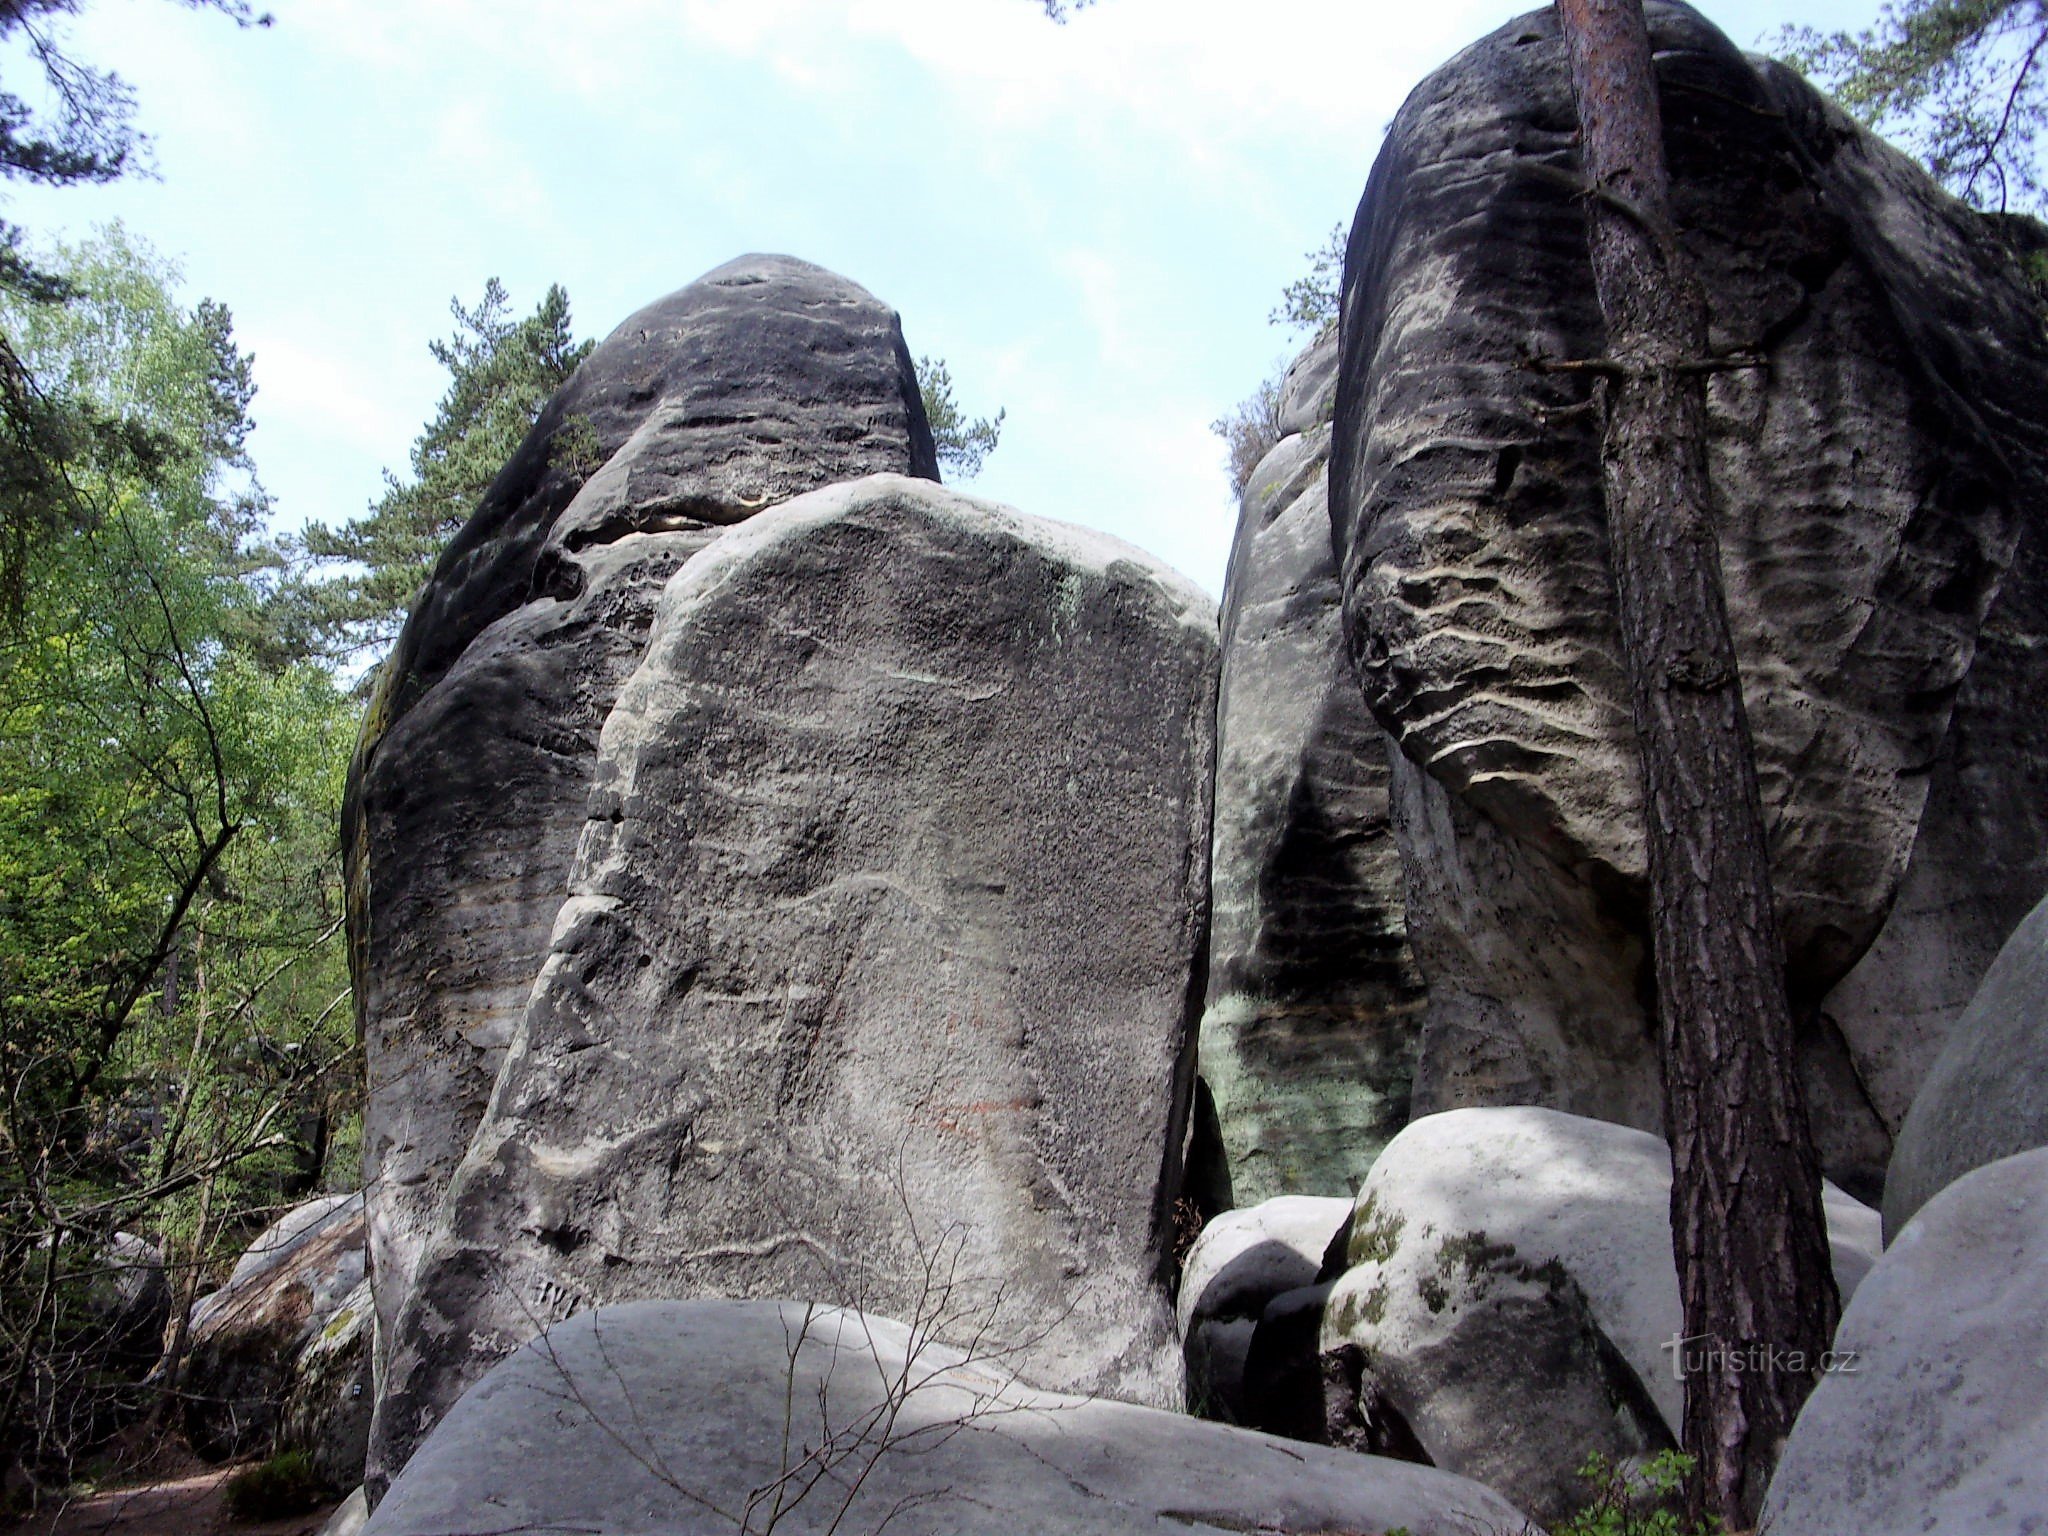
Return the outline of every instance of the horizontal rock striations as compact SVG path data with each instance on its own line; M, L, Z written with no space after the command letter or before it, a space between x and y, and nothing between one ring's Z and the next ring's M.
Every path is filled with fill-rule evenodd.
M383 670L353 767L343 837L349 860L351 959L369 1076L363 1138L380 1331L388 1333L443 1194L479 1120L544 953L581 828L600 727L641 650L661 587L690 555L759 509L830 482L878 471L938 475L912 365L894 314L862 289L817 267L781 256L744 256L632 316L598 347L554 400L444 555Z
M1423 993L1406 937L1401 862L1390 821L1387 737L1368 712L1341 642L1339 589L1330 538L1326 472L1337 344L1334 330L1307 348L1287 374L1280 403L1285 435L1257 466L1244 495L1222 607L1223 666L1219 697L1208 995L1201 1036L1202 1074L1214 1101L1236 1202L1252 1203L1283 1194L1339 1194L1354 1189L1382 1145L1406 1122Z
M1178 1357L1162 1280L1192 1066L1189 1036L1206 906L1215 632L1210 600L1128 545L885 475L822 490L761 514L695 556L666 589L644 657L606 721L585 827L545 964L393 1337L371 1473L394 1471L469 1383L546 1323L600 1303L686 1296L795 1296L894 1311L958 1342L975 1337L1052 1388L1177 1403Z
M1710 463L1730 611L1757 754L1812 1115L1830 1174L1872 1195L1908 1097L1969 985L1905 977L1928 954L1988 957L2048 880L2047 744L2032 724L2043 689L2048 352L2038 314L1996 232L1786 71L1747 59L1688 7L1651 6L1679 221L1707 293L1719 370L1709 379ZM1658 1120L1655 1058L1647 1024L1642 809L1604 542L1596 374L1549 366L1599 360L1604 334L1589 275L1569 80L1553 16L1539 11L1492 34L1419 86L1395 120L1350 237L1331 463L1331 505L1349 646L1373 712L1398 742L1393 817L1409 873L1407 931L1430 991L1414 1094L1416 1113L1463 1104L1533 1102L1650 1127Z

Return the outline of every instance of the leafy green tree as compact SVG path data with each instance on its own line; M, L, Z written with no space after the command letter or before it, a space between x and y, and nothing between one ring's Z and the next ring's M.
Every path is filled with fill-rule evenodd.
M1905 142L1955 195L1981 208L2000 212L2041 209L2043 198L2037 144L2048 110L2043 76L2048 68L2048 0L1893 0L1867 30L1824 34L1805 28L1789 28L1779 35L1788 60L1813 76L1864 122Z
M0 57L34 64L49 110L40 112L9 82L0 79L0 180L55 186L109 182L127 173L146 142L133 127L134 95L118 76L76 59L65 46L60 23L80 9L81 0L0 0L0 45L18 45ZM56 523L84 513L61 468L81 438L123 436L120 420L93 413L80 400L48 390L21 358L15 331L0 328L0 612L16 614L21 606L29 546ZM0 295L23 302L57 302L67 293L62 277L39 266L24 255L22 228L0 217ZM191 8L216 10L243 25L268 24L270 18L254 14L245 0L180 0Z
M336 526L310 522L301 535L303 554L330 574L307 576L286 593L280 624L322 653L342 664L389 648L443 547L474 511L486 489L532 427L546 401L567 381L593 345L573 335L568 295L559 285L551 287L531 315L515 319L504 285L492 277L474 308L450 300L457 328L449 338L428 343L430 352L448 372L449 382L438 408L412 447L408 478L386 471L384 492L365 515Z
M915 364L924 410L933 435L939 464L971 478L979 473L988 454L995 450L1007 412L1000 408L993 418L968 418L955 399L949 370L944 360L922 355Z
M1346 241L1345 228L1341 223L1334 226L1323 245L1304 254L1310 264L1308 272L1283 288L1282 301L1269 315L1269 323L1295 330L1308 330L1319 334L1336 324L1339 313Z
M119 1232L141 1233L195 1265L251 1211L317 1176L307 1127L346 1108L335 1067L350 1055L340 948L336 813L353 712L326 671L307 662L275 669L259 656L261 498L245 455L251 382L224 308L176 302L174 270L117 230L44 259L65 285L62 303L0 294L0 318L34 387L120 429L70 438L58 467L79 515L56 520L27 548L22 607L0 634L0 1082L0 1443L25 1471L58 1473L106 1427L101 1363L66 1318L89 1313L91 1271Z

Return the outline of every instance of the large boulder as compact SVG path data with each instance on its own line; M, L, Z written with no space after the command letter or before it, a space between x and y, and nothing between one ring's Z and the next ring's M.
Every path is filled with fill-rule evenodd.
M1747 57L1687 6L1650 5L1679 225L1707 293L1713 349L1743 362L1708 380L1709 455L1727 596L1758 764L1809 1104L1829 1174L1872 1199L1913 1089L1999 940L2048 886L2048 739L2036 727L2048 670L2048 340L1998 224L1966 209L1788 71ZM1374 715L1394 737L1393 820L1407 871L1407 934L1429 989L1413 1095L1415 1113L1468 1104L1532 1102L1654 1129L1661 1114L1648 996L1643 811L1606 547L1595 375L1535 364L1599 358L1606 341L1589 269L1571 84L1553 12L1510 22L1418 86L1395 119L1358 213L1347 258L1329 486L1348 644Z
M2019 926L2000 953L1939 1054L1902 1125L1884 1191L1884 1225L1894 1236L1933 1195L1973 1168L2048 1143L2048 902L2043 903Z
M499 1365L457 1404L375 1511L365 1536L445 1536L482 1530L573 1530L595 1536L676 1536L770 1528L792 1535L887 1528L892 1536L997 1536L1056 1531L1066 1536L1136 1536L1168 1529L1375 1533L1404 1527L1416 1536L1522 1531L1523 1517L1487 1489L1433 1469L1308 1447L1134 1405L1038 1391L1019 1382L986 1352L937 1345L918 1325L794 1303L700 1301L612 1306L559 1325Z
M352 767L345 819L352 975L369 1072L363 1131L380 1323L388 1333L446 1188L478 1122L544 954L581 829L601 728L621 684L637 663L662 585L690 555L759 509L825 484L880 470L938 476L912 363L893 312L857 285L788 256L742 256L625 320L560 391L439 561L379 679Z
M1682 1419L1682 1387L1672 1349L1685 1331L1671 1238L1669 1150L1658 1136L1533 1106L1449 1111L1415 1121L1388 1146L1359 1194L1349 1237L1349 1266L1323 1304L1323 1350L1356 1347L1367 1365L1358 1420L1398 1426L1435 1465L1484 1481L1545 1521L1571 1512L1585 1499L1577 1470L1594 1450L1616 1460L1675 1446ZM1878 1254L1877 1213L1831 1187L1825 1192L1837 1284L1852 1295Z
M2032 1533L2048 1530L2048 1263L2048 1147L1979 1167L1934 1196L1896 1237L1846 1310L1836 1337L1835 1369L1824 1377L1797 1418L1765 1500L1758 1528L1778 1536L1919 1536L1925 1532Z
M1400 857L1389 820L1388 743L1366 707L1341 643L1339 592L1328 517L1327 465L1337 346L1334 328L1302 353L1284 379L1278 410L1286 434L1257 466L1244 493L1222 604L1208 992L1201 1033L1201 1073L1214 1102L1235 1202L1243 1206L1283 1195L1325 1195L1353 1191L1387 1139L1405 1123L1420 1022L1422 985L1406 940Z
M1243 1367L1253 1334L1269 1303L1278 1296L1315 1284L1333 1240L1350 1217L1353 1204L1348 1199L1284 1196L1221 1214L1206 1225L1182 1261L1176 1310L1186 1367L1190 1411L1231 1423L1252 1423L1242 1392Z
M375 1400L372 1364L375 1301L367 1278L304 1341L293 1360L276 1436L278 1448L303 1451L315 1475L337 1494L358 1486L363 1476Z
M607 720L584 834L548 958L394 1337L372 1454L372 1480L395 1469L468 1384L547 1322L607 1301L701 1295L794 1295L942 1317L942 1335L999 1337L1049 1387L1179 1404L1179 1363L1163 1284L1193 1067L1190 1011L1205 915L1215 609L1197 589L1129 545L894 476L878 476L814 493L757 516L696 556L666 591L644 659Z
M226 1283L193 1306L180 1382L181 1426L198 1454L213 1461L272 1448L300 1354L352 1300L360 1304L366 1293L366 1227L363 1196L359 1193L318 1198L293 1209L258 1236L240 1258ZM337 1478L337 1492L355 1478Z

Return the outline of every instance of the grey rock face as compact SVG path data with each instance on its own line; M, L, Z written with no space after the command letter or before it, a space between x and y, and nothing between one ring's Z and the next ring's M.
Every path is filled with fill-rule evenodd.
M1671 1241L1669 1152L1660 1138L1627 1127L1532 1106L1456 1110L1416 1120L1387 1147L1360 1193L1350 1235L1350 1265L1323 1303L1323 1350L1356 1346L1369 1364L1360 1419L1397 1424L1436 1465L1487 1483L1543 1520L1570 1513L1585 1499L1576 1471L1592 1450L1617 1459L1675 1445L1683 1404L1670 1346L1684 1331ZM1876 1257L1877 1213L1830 1187L1825 1200L1838 1285L1848 1297Z
M939 1307L948 1337L986 1330L1015 1349L1014 1362L1060 1387L1178 1404L1180 1371L1161 1278L1192 1074L1190 1009L1205 909L1215 610L1204 595L1129 545L887 475L817 492L759 516L699 554L667 588L644 660L607 720L587 824L545 966L394 1337L371 1471L394 1470L468 1383L548 1321L601 1302L691 1295L844 1297L917 1315Z
M543 957L580 831L600 730L620 685L638 661L661 586L690 555L758 509L828 483L882 470L938 477L912 365L893 312L854 284L787 256L743 256L629 318L595 351L553 401L440 562L384 668L352 770L343 840L349 859L352 973L370 1072L363 1135L381 1330L389 1332L445 1189L477 1123Z
M366 1226L363 1197L359 1194L320 1198L297 1207L260 1234L238 1262L227 1284L194 1305L181 1384L182 1426L195 1452L215 1461L269 1447L294 1384L295 1362L339 1311L366 1300ZM353 1472L336 1476L337 1491L356 1481Z
M1973 1168L2048 1143L2048 901L2023 922L1999 954L1932 1067L1901 1128L1884 1192L1884 1226L1894 1236L1929 1199Z
M997 1364L942 1346L886 1319L787 1303L699 1301L612 1306L560 1325L501 1364L459 1402L375 1511L366 1536L445 1536L482 1529L570 1529L598 1536L688 1536L736 1529L753 1490L766 1489L753 1529L803 1484L803 1469L779 1455L786 1401L795 1405L793 1445L820 1447L839 1475L778 1516L777 1531L875 1530L885 1518L891 1536L1015 1536L1019 1531L1118 1536L1178 1529L1382 1532L1402 1526L1419 1536L1523 1530L1522 1516L1487 1489L1433 1469L1289 1443L1140 1406L1040 1392L1018 1382ZM893 1402L897 1414L887 1436L861 1430ZM916 1385L891 1399L877 1388L879 1376L904 1377Z
M1933 1197L1894 1240L1845 1311L1835 1342L1838 1359L1854 1358L1821 1380L1795 1423L1764 1504L1759 1527L1779 1536L1916 1536L1923 1532L2026 1533L2048 1529L2048 1316L2040 1301L2048 1291L2048 1149L2037 1149L1972 1171Z
M1815 1124L1831 1176L1874 1193L1900 1115L1960 997L1951 978L1905 984L1916 956L1983 956L2048 883L2048 745L2032 724L2043 689L2048 350L1994 229L1784 71L1748 60L1689 8L1652 5L1679 216L1709 299L1714 347L1766 362L1713 375L1710 456L1728 597L1755 739L1795 1008L1814 1022L1802 1052ZM1374 713L1399 742L1393 817L1410 873L1408 936L1430 988L1414 1110L1528 1101L1654 1128L1659 1096L1646 1016L1641 806L1604 537L1597 416L1588 375L1533 370L1530 360L1597 358L1605 342L1587 263L1569 82L1552 14L1539 11L1479 42L1418 88L1397 117L1353 227L1330 476L1348 642Z
M1353 1191L1382 1145L1405 1122L1420 1021L1421 985L1404 933L1401 859L1389 824L1387 739L1366 708L1340 641L1340 597L1329 529L1326 468L1336 356L1334 331L1302 353L1285 378L1280 416L1290 432L1257 467L1245 493L1223 601L1208 998L1201 1036L1202 1072L1216 1105L1235 1201L1247 1205L1282 1195L1326 1195Z

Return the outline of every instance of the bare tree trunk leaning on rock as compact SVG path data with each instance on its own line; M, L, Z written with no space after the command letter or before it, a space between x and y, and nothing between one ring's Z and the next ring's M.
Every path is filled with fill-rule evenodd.
M1673 1239L1689 1342L1683 1441L1698 1460L1690 1501L1739 1528L1752 1524L1780 1446L1811 1385L1839 1312L1822 1212L1819 1167L1801 1102L1758 784L1723 593L1705 457L1705 377L1710 370L1705 299L1673 230L1658 96L1642 0L1556 0L1580 121L1592 268L1608 335L1607 358L1577 365L1603 377L1605 506L1624 658L1642 760L1665 1120L1673 1156Z

